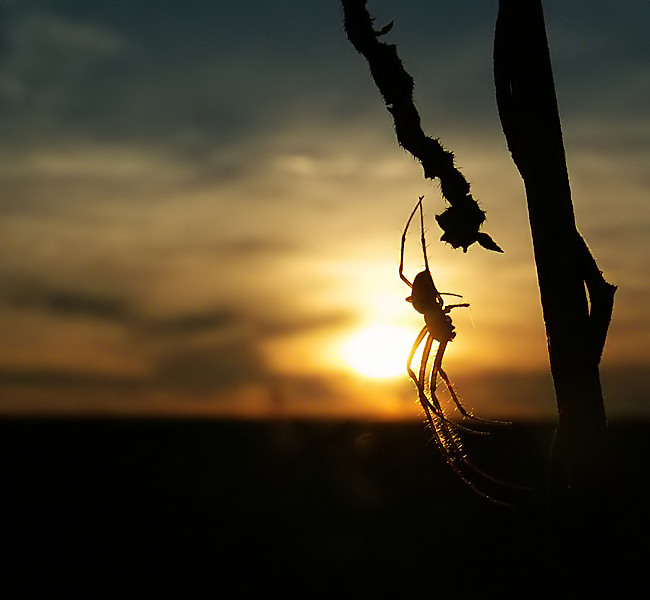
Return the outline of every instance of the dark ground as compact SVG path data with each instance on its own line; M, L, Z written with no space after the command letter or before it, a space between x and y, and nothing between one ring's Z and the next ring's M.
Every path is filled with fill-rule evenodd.
M17 583L26 595L60 590L86 597L156 597L160 591L180 590L175 597L240 597L251 588L282 591L297 587L301 597L416 597L424 589L431 598L443 590L463 599L478 589L495 589L507 597L539 597L564 587L560 575L565 571L580 587L614 585L619 590L647 570L650 437L647 423L618 423L611 426L615 479L613 503L596 510L602 521L593 523L594 540L575 548L573 534L557 533L544 507L544 481L553 428L550 424L521 424L499 429L494 435L474 441L470 451L485 468L503 477L533 485L533 492L508 496L519 503L515 509L500 507L477 496L444 466L423 425L316 421L22 420L0 419L2 541L1 552L3 587ZM223 593L234 580L238 593ZM586 558L594 548L597 559Z

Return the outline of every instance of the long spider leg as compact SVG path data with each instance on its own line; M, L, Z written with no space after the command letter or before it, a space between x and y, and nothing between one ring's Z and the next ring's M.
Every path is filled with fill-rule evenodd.
M431 428L434 429L434 419L431 413L432 412L440 419L447 421L443 414L439 404L433 405L426 394L425 382L426 380L426 368L428 361L433 340L425 325L418 335L413 345L407 361L407 370L409 375L416 385L418 392L418 399L426 414L427 420L430 424ZM411 366L414 355L417 349L426 336L426 341L424 346L418 375L416 375Z
M459 411L464 417L480 422L491 423L491 421L477 417L467 411L460 401L454 390L451 382L445 372L440 365L435 375L439 374L445 383L448 390L454 403ZM436 381L432 381L432 385L434 385Z
M436 432L439 441L447 456L455 460L464 458L464 453L460 439L455 431L459 429L465 428L451 421L446 417L438 399L435 393L435 387L429 385L429 396L424 393L420 399L421 403L425 409L431 426ZM425 390L426 367L429 359L433 336L429 335L428 342L423 353L420 372L421 389ZM440 345L434 359L434 369L440 353ZM429 411L427 406L437 418L433 420Z
M460 401L454 390L450 380L445 372L442 368L442 361L446 347L449 342L441 342L433 365L431 377L431 387L435 390L437 386L437 375L439 374L445 383L455 405L463 416L472 420L488 424L501 424L505 425L510 424L509 422L485 419L475 416L467 411ZM478 431L477 433L486 433Z
M428 259L426 249L426 243L424 225L423 209L422 205L422 201L424 197L422 196L419 200L418 206L419 206L420 217L420 221L421 239L424 261L425 269L429 271Z
M478 495L489 501L502 506L512 508L512 504L494 497L485 491L466 474L460 465L463 465L486 480L503 487L521 487L516 485L501 481L489 475L468 460L457 437L448 428L449 422L437 415L432 406L427 404L422 404L435 442L448 466L464 483Z
M419 389L420 387L420 383L417 377L411 367L411 364L416 351L419 346L427 333L427 328L428 327L424 326L418 335L412 347L407 360L407 371L409 375Z
M459 426L446 418L435 394L431 391L431 398L427 397L425 389L426 369L429 360L433 339L425 325L419 333L413 345L407 361L407 369L410 376L418 388L418 397L426 416L433 438L449 468L469 487L480 496L494 503L505 506L512 506L491 496L483 490L460 468L461 463L487 480L498 484L500 482L485 473L470 462L465 454L460 440L454 430ZM417 376L411 366L415 352L426 336L426 340ZM439 348L433 363L442 361L442 355Z
M446 423L445 428L449 435L450 439L455 439L448 427L457 427L457 424L449 420L445 415L435 393L435 388L429 387L429 396L426 395L426 371L430 356L431 349L433 344L433 337L430 333L426 340L421 360L418 380L421 393L420 400L421 404L426 405L431 409L436 416Z
M448 377L442 367L442 362L445 350L448 342L443 343L445 344L441 344L439 351L436 357L437 359L432 376L437 376L439 374L444 381L454 403L463 416L477 422L491 422L474 416L466 410L460 401ZM485 435L489 433L487 432L469 427L465 427L471 432L476 434ZM437 386L437 381L432 379L432 385Z
M448 344L448 341L445 340L440 342L434 361L434 363L431 370L430 387L434 391L437 387L437 376L440 370L445 351Z
M421 206L424 196L420 196L418 202L410 215L408 219L405 227L402 234L401 241L400 258L399 273L400 279L406 283L410 287L412 287L412 283L407 279L403 272L404 266L404 255L406 240L407 232L411 222L415 214L419 207L421 211Z
M427 413L427 417L431 415L428 411L432 411L435 416L444 421L448 422L437 399L433 394L431 389L428 390L432 397L430 399L426 393L426 371L434 338L428 332L422 354L417 382L420 402ZM433 424L432 418L427 419Z
M435 377L439 372L445 383L456 404L463 415L478 421L484 421L486 420L471 416L462 406L455 393L448 378L441 366L441 364L448 341L440 344L438 351L436 355L432 369L432 375L431 386L435 385ZM529 489L524 486L522 486L501 480L490 475L478 467L463 453L461 457L462 462L482 477L492 482L502 486L521 489ZM434 393L432 390L432 397ZM492 421L485 421L489 423Z
M424 389L424 384L426 376L426 370L432 346L433 342L433 338L429 332L425 342L425 343L420 364L419 375L419 380L422 384L422 388Z
M425 384L426 378L426 370L433 342L433 337L429 334L426 325L419 335L413 350L409 358L409 371L418 388L419 400L425 411L429 422L433 425L434 421L431 416L431 412L437 417L445 421L447 421L439 404L436 397L432 400L427 397ZM410 367L410 363L416 347L426 335L426 339L421 358L418 377L417 378Z
M514 508L514 504L494 497L478 486L457 467L453 469L453 470L465 484L469 486L473 491L483 498L493 503L510 509Z
M463 450L462 445L458 437L453 430L454 424L448 421L441 413L437 401L431 402L427 397L425 402L421 401L427 420L435 441L447 463L454 466L454 470L457 470L456 463L464 460Z
M489 424L508 425L512 424L510 422L497 420L487 419L476 416L466 410L460 401L455 392L452 384L444 370L440 367L439 371L438 371L442 379L443 379L455 405L463 416L475 421Z
M426 377L426 367L429 357L433 339L429 336L423 352L419 375L416 375L411 366L414 355L417 349L428 332L426 325L418 335L409 354L407 361L407 371L409 375L418 388L418 398L422 406L426 409L426 405L441 419L447 423L452 427L466 431L473 434L484 434L485 432L476 430L449 420L444 414L437 398L432 402L427 396L425 383ZM433 390L430 394L434 395Z
M497 485L502 487L506 487L512 489L516 489L524 491L529 491L532 489L530 487L502 480L489 474L484 471L474 463L465 457L462 462L466 465L476 473L485 479Z
M432 338L429 334L426 325L418 335L409 355L407 362L407 370L411 378L416 384L418 391L418 398L438 444L442 448L446 447L439 436L434 415L439 418L444 418L441 409L432 404L426 395L425 386L426 368L432 344ZM427 337L423 351L419 369L419 375L416 375L411 366L412 360L417 349L425 337Z
M436 404L440 407L439 402L436 395L437 383L437 375L442 371L441 364L448 342L440 342L431 371L429 388L431 397L435 399ZM486 435L488 432L472 428L466 425L450 421L448 418L444 417L447 422L452 423L455 428L466 431L471 434ZM463 416L469 416L463 407L461 407L457 398L449 386L448 380L446 380L447 386L450 390L454 401ZM442 413L442 409L440 408L440 412Z
M445 431L445 421L438 418L428 405L423 405L433 436L435 442L444 458L445 462L454 473L471 489L478 495L491 502L506 507L512 508L512 504L496 498L492 496L478 486L463 470L459 465L462 464L476 472L477 474L494 483L509 486L509 484L502 482L488 475L479 469L464 456L459 442L451 432ZM455 452L451 451L448 441L450 436L454 441Z

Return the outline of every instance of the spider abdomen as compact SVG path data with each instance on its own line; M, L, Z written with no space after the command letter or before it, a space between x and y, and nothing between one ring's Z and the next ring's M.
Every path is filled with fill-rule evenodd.
M454 326L450 317L441 310L424 313L424 318L427 329L431 336L436 340L440 342L445 341L451 341L456 335Z

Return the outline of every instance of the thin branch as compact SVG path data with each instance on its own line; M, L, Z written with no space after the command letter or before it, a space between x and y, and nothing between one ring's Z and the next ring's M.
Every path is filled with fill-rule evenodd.
M437 139L426 136L422 129L419 115L413 100L413 79L406 71L397 53L395 45L381 42L377 39L391 30L392 22L377 31L373 27L373 20L366 8L367 0L341 0L344 11L344 24L347 35L356 50L367 60L373 78L393 119L398 142L422 164L425 178L440 180L442 194L451 206L436 218L444 233L440 240L450 243L454 248L462 247L464 251L475 242L487 249L502 252L500 248L489 235L479 230L485 219L485 213L470 193L470 185L455 164L453 153L445 149Z
M614 298L617 287L606 281L584 239L579 235L581 262L585 284L587 288L590 303L589 314L593 351L596 363L600 362L613 312Z

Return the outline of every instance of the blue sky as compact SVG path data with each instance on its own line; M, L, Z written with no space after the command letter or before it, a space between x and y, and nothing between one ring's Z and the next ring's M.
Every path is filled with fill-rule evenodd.
M384 381L359 378L340 358L341 343L362 328L381 324L419 330L397 275L400 233L417 196L425 194L432 269L441 287L464 294L472 307L454 317L459 334L446 357L447 371L470 403L488 412L530 416L554 414L522 185L506 150L496 113L491 72L491 49L496 2L369 2L379 24L396 21L389 36L416 82L415 96L426 131L451 149L488 216L487 230L506 250L502 257L473 248L465 255L440 244L432 216L444 209L436 184L424 181L419 166L395 143L391 123L364 63L345 38L338 2L238 1L137 2L3 1L0 35L0 290L0 413L261 414L279 409L308 414L418 415L407 377ZM618 2L544 2L578 225L608 278L619 287L602 373L611 414L646 415L650 289L648 282L648 161L650 150L649 4L641 0ZM408 267L413 274L422 266L417 241L408 247Z

